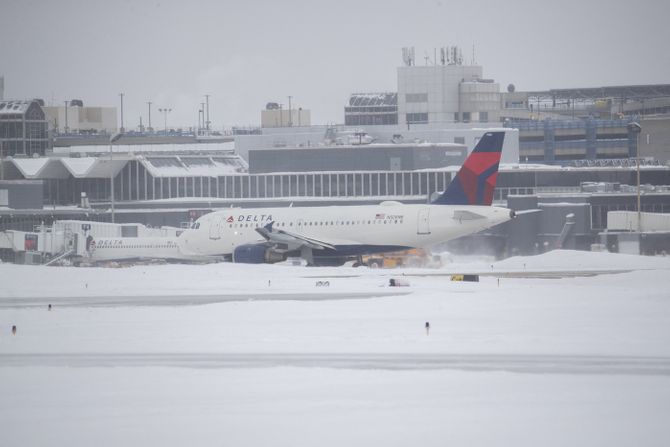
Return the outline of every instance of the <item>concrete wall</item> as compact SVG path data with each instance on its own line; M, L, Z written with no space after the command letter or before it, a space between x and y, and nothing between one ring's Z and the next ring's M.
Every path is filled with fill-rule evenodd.
M67 107L67 127L69 132L73 132L93 130L101 132L113 133L117 131L117 111L116 107ZM64 132L66 124L66 110L65 106L45 106L44 109L50 128L57 129L61 132Z
M449 65L435 65L433 66L407 66L399 67L397 72L398 86L398 120L399 124L406 124L406 113L428 113L428 122L433 123L441 123L454 122L454 114L460 111L459 86L462 81L471 81L482 78L483 70L481 66ZM423 102L407 101L407 94L427 94L427 101Z
M652 157L664 164L670 163L670 117L646 117L641 120L640 123L642 129L639 138L638 150L641 157Z
M366 146L347 146L327 148L273 149L251 151L249 155L250 173L289 172L331 171L379 171L388 170L395 171L434 168L462 164L465 158L466 148L462 146L450 145L370 145Z
M297 109L291 109L291 111L284 109L262 110L261 113L261 128L284 127L292 127L311 126L311 114L309 110L299 108Z
M519 163L519 130L512 128L499 128L497 123L478 123L476 128L472 124L458 123L453 123L446 126L442 124L435 124L411 125L409 129L406 125L387 125L357 126L356 129L362 129L375 139L375 143L390 143L394 135L401 135L405 144L418 140L430 143L452 143L465 144L469 152L473 149L481 136L488 130L501 130L506 132L501 163ZM312 126L301 128L285 128L263 129L263 135L241 135L235 137L235 151L248 161L250 151L269 149L282 150L286 148L323 146L327 126ZM345 130L354 128L343 126L339 129Z
M460 106L461 112L470 114L469 122L491 122L495 123L500 121L500 107L501 99L499 84L491 82L462 82L460 85ZM466 120L462 115L461 120ZM487 115L482 115L483 111Z

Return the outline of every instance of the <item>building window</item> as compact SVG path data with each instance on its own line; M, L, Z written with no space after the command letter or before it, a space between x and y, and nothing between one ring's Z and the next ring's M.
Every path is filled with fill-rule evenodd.
M406 122L409 124L413 124L428 123L428 113L407 113L406 116Z
M488 112L479 112L479 122L483 122L484 123L488 122Z
M405 99L406 103L424 103L428 102L428 100L427 93L409 93L405 95Z
M465 137L454 137L454 143L459 144L465 144Z
M460 113L456 112L454 114L454 122L459 122L459 114Z
M463 115L463 122L466 122L464 123L470 122L471 118L471 113L469 112L463 112L462 117Z

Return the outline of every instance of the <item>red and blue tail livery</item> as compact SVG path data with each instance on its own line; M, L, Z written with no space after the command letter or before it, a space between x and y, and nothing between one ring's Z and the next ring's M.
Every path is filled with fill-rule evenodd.
M461 168L444 193L435 200L432 204L457 205L491 205L495 188L505 132L486 132L471 153L467 158Z

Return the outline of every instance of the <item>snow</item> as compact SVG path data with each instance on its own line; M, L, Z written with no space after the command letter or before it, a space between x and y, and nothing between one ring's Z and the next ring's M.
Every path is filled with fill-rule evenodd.
M85 177L93 167L99 161L93 157L85 157L83 158L62 158L58 159L68 170L74 177Z
M45 158L15 158L10 161L21 171L24 177L32 177L37 175L44 167L48 162L49 164L49 159Z
M555 251L537 256L516 257L495 263L485 259L452 262L439 269L374 270L362 268L316 268L282 265L154 265L115 269L0 265L0 445L234 445L239 446L440 445L608 445L667 445L670 435L667 419L670 409L670 258L563 251ZM479 283L449 281L451 272L480 272ZM400 277L411 286L394 288L387 285L392 277ZM330 287L316 287L317 281L328 281ZM425 333L424 322L430 321L430 334Z
M187 143L171 144L112 144L112 150L116 153L171 153L178 153L193 152L197 153L208 152L229 152L234 150L234 141L228 142ZM100 153L109 151L109 145L104 144L102 145L86 145L67 147L60 147L54 148L54 153L60 154L79 153Z

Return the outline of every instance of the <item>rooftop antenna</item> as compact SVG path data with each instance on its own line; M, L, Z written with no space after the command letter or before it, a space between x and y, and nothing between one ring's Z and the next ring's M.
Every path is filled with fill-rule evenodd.
M415 65L415 52L414 47L403 47L402 50L402 56L405 66L410 66Z

